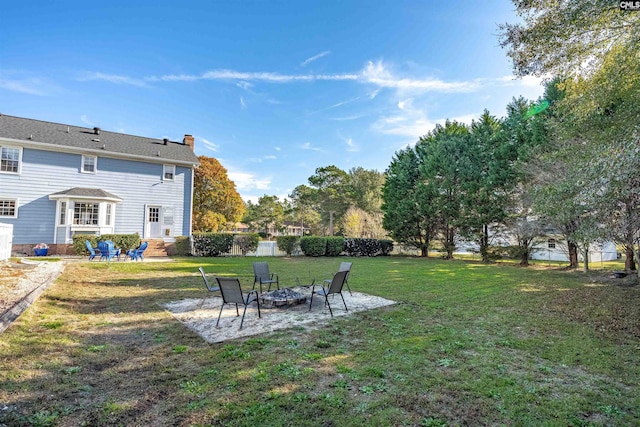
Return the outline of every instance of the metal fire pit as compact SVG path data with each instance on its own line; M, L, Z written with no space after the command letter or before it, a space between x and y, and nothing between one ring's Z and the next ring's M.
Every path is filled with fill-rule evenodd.
M261 297L261 305L265 308L276 308L296 305L305 303L307 298L304 294L293 290L289 288L281 288L281 289L263 293Z

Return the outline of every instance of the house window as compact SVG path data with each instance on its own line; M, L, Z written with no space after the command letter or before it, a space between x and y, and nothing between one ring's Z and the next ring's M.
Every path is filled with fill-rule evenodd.
M13 173L19 173L20 157L21 151L19 148L5 147L0 147L0 172Z
M66 225L66 217L67 203L63 201L61 202L60 203L60 210L59 225Z
M550 249L554 249L556 246L556 240L554 239L549 239L548 242L548 248Z
M74 218L73 223L76 225L98 225L99 213L99 203L80 203L76 202L74 205Z
M112 217L112 204L107 204L106 207L106 212L105 225L109 226L111 225Z
M96 173L97 160L97 156L87 156L83 155L82 158L82 172L87 173Z
M173 165L163 165L163 180L168 181L172 181L174 180L175 170L175 166Z
M17 199L0 199L0 217L11 218L17 218Z

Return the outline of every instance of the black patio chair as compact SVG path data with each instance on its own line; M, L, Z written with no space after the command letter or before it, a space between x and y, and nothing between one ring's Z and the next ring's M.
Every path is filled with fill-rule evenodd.
M209 282L204 270L202 267L198 267L204 281L204 283L206 287L209 292L217 292L221 289L217 286L212 286ZM200 304L199 308L201 308L204 302L207 297L205 296L202 300Z
M268 262L254 262L253 265L254 276L254 280L253 289L255 290L256 283L259 283L260 287L260 293L263 293L262 284L269 284L268 291L270 291L271 285L275 283L278 290L279 288L279 283L278 276L269 272Z
M352 295L348 282L349 275L351 270L352 262L341 262L341 263L338 270L339 272L346 271L347 271L347 274L345 279L345 283L348 289L350 295ZM331 283L332 279L325 279L324 281L326 285L327 284Z
M313 285L311 295L310 301L309 310L310 311L312 307L313 299L314 294L318 294L324 296L325 300L325 304L329 306L331 316L333 316L332 310L328 299L329 295L335 294L339 294L341 297L346 311L348 311L344 298L342 294L342 290L345 283L348 271L338 271L334 276L329 285L330 286L324 286L324 284ZM320 287L321 288L316 290L316 287Z
M223 300L216 325L218 327L222 311L225 304L235 304L237 315L239 317L238 304L244 305L243 313L239 329L242 329L244 319L248 305L255 301L257 304L259 317L261 317L259 296L257 291L255 289L245 294L242 291L239 278L230 278L216 277Z

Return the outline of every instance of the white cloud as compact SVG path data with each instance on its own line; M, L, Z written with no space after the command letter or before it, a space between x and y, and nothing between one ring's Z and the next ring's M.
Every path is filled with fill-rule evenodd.
M213 142L210 141L202 137L200 137L196 136L196 139L202 142L206 149L207 149L214 152L218 150L219 146Z
M355 120L363 117L363 115L349 115L351 116L337 117L330 118L330 120L339 121L346 121Z
M150 87L146 80L147 79L143 80L121 75L109 74L98 72L87 72L78 78L79 81L91 81L95 80L111 82L111 83L127 85L142 87Z
M441 91L439 92L467 92L477 90L481 84L477 81L446 82L438 79L430 78L416 79L394 76L381 60L376 63L369 61L365 67L361 72L361 80L383 88L392 88L400 90Z
M186 74L176 75L164 75L159 77L153 76L144 79L148 81L186 81L209 80L241 80L246 82L255 81L261 81L271 83L285 83L301 81L332 80L357 80L359 75L353 74L330 74L326 75L304 74L282 74L271 72L244 72L226 69L218 69L205 72L199 75L190 75Z
M246 109L247 107L243 97L241 95L240 100L240 104L242 109Z
M247 90L248 90L253 87L253 84L249 82L243 81L241 81L237 83L236 82L236 86L242 89Z
M52 95L61 91L59 87L48 79L39 77L33 77L15 76L24 73L11 70L0 70L0 89L31 95L42 96Z
M332 52L328 51L324 51L303 61L300 65L304 67L310 63L323 57L330 54Z
M271 177L263 177L259 178L255 175L251 173L235 171L233 172L229 171L228 174L229 179L233 181L236 185L237 191L248 191L256 189L259 190L269 190L271 182Z
M314 148L310 142L304 142L300 147L305 150L320 151L321 151L319 148L315 147Z

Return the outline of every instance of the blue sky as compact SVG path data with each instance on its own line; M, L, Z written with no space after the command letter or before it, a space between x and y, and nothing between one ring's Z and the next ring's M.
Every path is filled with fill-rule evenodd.
M0 113L151 137L181 140L185 134L195 135L196 154L215 157L223 164L244 200L255 200L265 194L286 197L296 185L305 184L316 168L333 164L346 171L359 166L384 172L396 151L414 143L446 118L470 122L486 109L498 117L505 115L505 106L515 95L534 100L543 93L538 79L515 80L510 61L498 44L497 24L516 21L511 1L489 0L480 2L356 0L294 1L59 1L55 0L4 3L0 28Z

